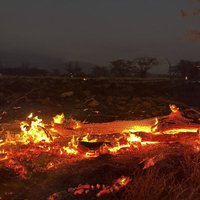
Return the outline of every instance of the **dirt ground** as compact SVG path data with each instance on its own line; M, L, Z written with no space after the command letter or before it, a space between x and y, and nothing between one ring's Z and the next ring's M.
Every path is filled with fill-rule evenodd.
M173 81L167 80L146 80L118 79L89 79L85 78L77 79L71 79L56 77L35 78L17 77L0 77L0 101L1 123L11 123L15 120L23 120L31 112L50 122L53 116L62 112L67 116L83 122L107 122L117 120L129 120L142 119L165 115L169 113L169 104L176 104L187 116L199 121L200 100L200 83L196 82ZM151 147L144 149L139 149L132 152L123 152L117 156L105 155L92 159L70 161L64 165L57 169L39 173L33 173L30 178L23 180L13 174L8 170L1 168L0 162L0 195L2 199L15 200L44 200L54 193L59 192L58 197L54 200L77 199L97 199L93 191L83 196L76 196L66 193L66 189L70 187L75 187L80 184L111 184L113 180L121 176L130 176L133 180L127 187L119 191L99 198L100 199L124 199L128 200L135 199L200 199L200 193L199 183L200 177L200 153L194 152L188 144L165 144L158 146ZM157 156L163 152L165 159L145 171L143 159ZM191 108L198 112L190 113Z
M169 104L175 103L182 109L188 108L192 107L198 109L200 108L200 83L178 81L160 80L156 79L154 80L110 79L105 79L101 78L97 79L88 79L84 78L78 79L71 79L56 77L35 78L13 77L9 78L1 77L0 82L0 112L4 111L8 113L1 119L4 121L9 121L12 119L22 119L31 112L33 112L45 118L49 118L56 114L63 112L68 116L70 116L78 120L92 122L112 121L118 119L140 119L167 114L169 110L168 108Z

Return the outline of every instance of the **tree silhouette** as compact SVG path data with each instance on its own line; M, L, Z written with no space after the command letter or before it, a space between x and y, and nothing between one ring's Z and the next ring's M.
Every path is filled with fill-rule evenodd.
M133 62L134 61L127 60L129 61L122 60L124 59L120 59L115 61L110 62L111 64L111 75L118 77L127 77L134 76L136 72L136 68Z
M183 78L186 78L187 76L187 79L195 79L200 75L200 71L198 67L200 63L200 62L196 62L185 60L180 60L178 64L176 66L177 69L180 73Z
M154 66L159 64L158 60L156 58L148 57L138 57L140 58L136 58L133 62L137 69L137 72L140 77L145 77L148 71Z

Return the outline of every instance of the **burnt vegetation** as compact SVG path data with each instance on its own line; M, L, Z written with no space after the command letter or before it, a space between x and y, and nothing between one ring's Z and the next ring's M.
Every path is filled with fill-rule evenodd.
M4 199L52 199L58 200L69 199L97 199L96 195L103 190L104 185L109 188L107 193L97 198L100 199L184 199L199 199L200 164L198 140L195 139L195 145L191 146L188 142L193 138L192 137L181 142L175 137L175 143L166 143L167 140L163 137L163 144L134 148L129 152L123 151L116 155L105 154L95 157L84 159L80 157L62 157L57 149L59 144L51 144L53 150L49 153L40 152L37 145L29 144L27 150L26 145L19 145L16 150L14 146L11 147L14 156L18 152L16 156L12 158L8 166L4 166L5 161L1 159L0 171L1 175L0 196ZM173 103L179 106L184 115L199 124L199 102L200 86L198 81L185 81L185 76L190 77L187 70L179 79L151 79L115 78L106 78L70 77L63 76L49 77L8 77L2 76L0 80L1 90L0 98L1 106L1 127L2 133L8 129L5 125L13 127L15 123L19 125L16 119L22 121L31 112L41 117L50 124L51 116L64 112L67 118L72 118L84 123L101 122L112 122L116 120L131 120L152 118L169 114L169 104ZM113 182L123 176L128 177L132 180L124 187L119 190L115 189L121 185ZM69 121L70 126L74 126L74 121ZM63 143L67 143L69 139L63 139ZM69 136L73 128L66 134ZM113 141L108 137L105 141ZM94 145L100 145L103 143L94 143ZM5 153L1 152L2 159ZM85 189L78 185L82 184ZM56 165L54 169L52 162Z

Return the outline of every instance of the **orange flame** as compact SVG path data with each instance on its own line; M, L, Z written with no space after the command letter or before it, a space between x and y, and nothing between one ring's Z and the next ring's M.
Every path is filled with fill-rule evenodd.
M7 152L3 149L4 150L0 150L0 161L2 161L8 159L8 157Z
M51 142L51 141L50 137L47 136L47 132L45 132L45 126L41 118L40 120L37 115L34 118L32 113L27 117L27 121L23 121L20 123L20 127L22 131L23 135L22 133L21 142L22 142L26 144L30 142L37 143L42 141L49 142L47 143Z
M98 140L96 139L90 139L89 136L90 136L88 132L87 135L83 137L81 141L86 142L96 142Z
M54 118L53 116L53 122L56 124L63 124L65 120L65 117L63 112L62 114L58 115L57 114Z
M141 143L141 139L142 141L141 137L137 136L134 134L129 134L129 137L127 137L127 141L130 143L134 142L138 143L137 142Z
M78 145L78 138L75 139L74 135L69 143L68 141L68 146L64 146L63 149L65 153L70 154L74 154L74 155L78 154L78 149L77 151Z

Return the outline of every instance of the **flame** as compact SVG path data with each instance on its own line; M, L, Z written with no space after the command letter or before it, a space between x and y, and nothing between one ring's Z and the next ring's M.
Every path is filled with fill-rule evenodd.
M73 129L77 129L81 128L81 126L80 122L73 119L71 119L70 122L72 124L74 125L72 125Z
M134 134L129 134L129 138L128 136L127 141L130 143L134 142L138 142L141 143L141 139L142 141L141 137L137 136Z
M116 146L108 148L109 152L112 153L116 153L122 149L127 148L129 148L131 145L127 143L128 144L120 144L119 141L116 145Z
M122 144L121 145L119 141L116 142L115 146L111 147L107 147L107 148L109 152L114 154L123 149L125 149L133 147L138 147L138 143L141 144L142 140L142 138L138 136L137 136L134 134L130 133L127 137L126 135L126 142Z
M53 139L49 137L47 132L46 131L45 126L41 118L40 120L37 115L34 118L32 113L27 117L27 121L23 121L20 123L20 127L23 133L21 140L21 142L22 142L26 144L30 142L37 143L42 141L49 142L47 143L51 142L51 139Z
M33 113L30 113L27 118L29 119L33 118Z
M84 142L97 142L97 139L89 139L89 135L90 136L88 132L87 135L83 137L81 141Z
M149 133L154 132L155 129L156 131L156 127L158 123L158 119L156 116L155 121L153 126L151 125L140 125L140 124L132 126L132 127L123 131L124 132L129 132L133 133L140 132Z
M69 143L68 141L68 146L64 146L63 149L65 153L70 154L74 154L74 155L78 154L78 138L75 138L74 135Z
M120 178L116 180L116 183L121 184L119 185L123 187L126 186L131 180L131 178L129 177L124 176L120 177Z
M65 118L64 113L60 114L59 116L59 114L54 117L53 118L53 122L56 124L63 124L65 120Z
M0 146L6 145L5 144L4 140L0 139Z
M175 105L174 104L170 104L169 106L171 111L174 113L179 112L179 108Z
M3 149L4 150L0 150L0 161L2 161L8 159L8 157L7 152Z
M89 141L88 136L89 138L89 132L87 135L82 138L83 143L84 142L88 142Z
M135 133L136 132L143 132L150 133L151 131L151 127L153 126L149 125L136 125L134 126L129 129L129 132Z
M63 150L68 154L74 154L74 155L78 154L78 150L76 148L68 147L70 146L65 147L64 145Z

